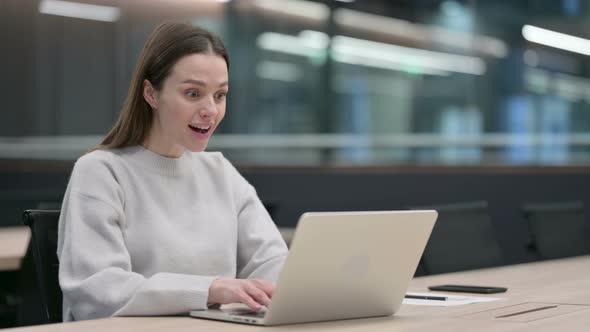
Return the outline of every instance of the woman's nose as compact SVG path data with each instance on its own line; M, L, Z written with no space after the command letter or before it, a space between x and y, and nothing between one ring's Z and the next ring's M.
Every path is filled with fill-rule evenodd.
M215 102L214 97L210 97L205 101L203 105L201 105L201 108L199 112L200 116L205 118L214 117L217 112L217 108Z

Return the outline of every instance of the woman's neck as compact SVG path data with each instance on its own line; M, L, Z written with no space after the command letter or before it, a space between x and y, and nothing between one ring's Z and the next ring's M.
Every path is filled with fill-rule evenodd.
M170 142L154 128L153 128L148 136L142 144L143 147L159 155L170 158L179 158L185 152L185 148L179 144L175 144Z

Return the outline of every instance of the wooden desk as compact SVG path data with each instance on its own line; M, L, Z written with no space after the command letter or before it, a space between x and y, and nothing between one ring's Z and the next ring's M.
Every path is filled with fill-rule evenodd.
M7 331L34 332L54 331L58 332L81 331L180 331L184 332L207 331L335 331L427 331L432 332L465 331L586 331L590 323L590 256L481 270L417 278L413 280L410 289L414 291L424 291L428 285L447 283L457 283L505 286L510 290L506 293L491 295L506 298L500 301L451 307L433 307L404 305L396 316L270 327L258 327L195 319L187 317L120 317L99 320L21 328ZM580 305L579 311L528 322L514 322L491 319L477 319L464 317L470 314L523 303L537 302Z
M20 267L22 259L25 255L31 236L29 227L9 227L7 228L0 228L0 271L5 271L18 270Z

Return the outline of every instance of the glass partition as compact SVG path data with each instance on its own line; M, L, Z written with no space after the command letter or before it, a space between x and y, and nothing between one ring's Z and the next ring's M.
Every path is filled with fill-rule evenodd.
M179 20L203 26L221 35L231 53L230 89L226 119L212 139L209 150L222 150L233 162L254 165L394 165L398 164L465 165L590 165L590 30L586 29L590 11L590 3L580 0L501 1L485 0L316 1L304 0L145 0L139 1L109 0L4 0L0 2L0 41L3 51L0 60L2 105L0 116L0 159L75 159L99 141L114 122L124 100L135 62L148 33L162 20Z

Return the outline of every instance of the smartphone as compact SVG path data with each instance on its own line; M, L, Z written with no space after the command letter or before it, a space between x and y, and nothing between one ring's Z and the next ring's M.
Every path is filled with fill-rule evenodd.
M489 294L506 292L508 288L502 287L476 286L470 285L438 285L436 286L431 286L427 287L431 290L438 291L458 292L475 293Z

